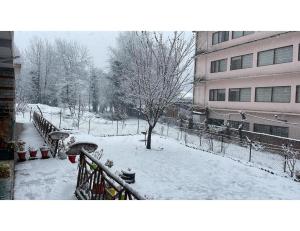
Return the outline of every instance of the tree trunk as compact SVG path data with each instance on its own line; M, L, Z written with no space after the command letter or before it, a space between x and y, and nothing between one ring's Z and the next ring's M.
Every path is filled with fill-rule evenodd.
M151 149L151 137L153 129L153 127L151 126L149 126L147 139L147 143L146 147L147 149Z

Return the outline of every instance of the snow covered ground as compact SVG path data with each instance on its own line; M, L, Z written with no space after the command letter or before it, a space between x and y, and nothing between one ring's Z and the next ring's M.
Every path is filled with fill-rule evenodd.
M62 110L61 128L67 129L74 133L82 132L83 133L88 133L88 129L89 125L88 121L91 117L90 133L91 135L98 136L129 135L137 134L137 119L132 118L122 122L117 123L116 121L113 122L102 118L98 118L92 113L85 113L84 117L81 121L79 131L74 127L72 118L67 116L69 110L63 110L57 107L51 107L47 105L39 104L45 118L46 118L58 127L60 122L60 111ZM182 144L186 144L188 146L203 150L209 150L209 140L202 137L200 142L198 135L187 134L185 143L185 133L180 131L180 129L176 127L168 126L166 124L158 123L153 131L158 134L169 137ZM281 175L285 176L289 174L283 172L284 160L283 156L263 150L258 150L252 149L252 164L259 168L264 168ZM229 144L224 144L225 152L220 153L221 142L214 140L214 152L227 157L239 160L245 163L247 163L249 159L249 147L242 147L233 143ZM29 122L29 111L25 113L24 118L20 115L18 115L18 121ZM140 120L140 127L139 131L147 131L147 122L143 120ZM300 161L297 161L296 166L296 170L300 170ZM28 105L34 109L32 110L38 110L35 104Z
M14 199L74 199L74 189L76 182L77 166L69 163L71 162L51 158L46 160L39 159L33 160L28 160L24 162L18 162L15 166L15 176L14 195ZM26 151L29 146L39 148L44 142L32 123L24 123L24 132L18 137L26 142ZM40 153L38 153L38 157L40 158Z
M146 150L143 140L143 135L135 135L104 137L87 134L84 129L79 131L73 130L72 132L77 141L88 141L97 143L104 151L104 155L101 160L105 162L108 158L114 161L113 171L130 168L136 172L136 183L132 185L141 194L153 199L300 199L300 184L282 176L271 174L261 170L251 163L236 161L232 159L187 147L175 138L171 138L153 134L153 150ZM18 163L16 167L15 199L74 199L73 193L75 189L77 173L77 164L72 164L67 160L50 159L46 160L35 160ZM30 122L27 113L23 119L21 114L17 116L17 121L25 123L25 131L20 138L24 139L28 145L39 146L44 142ZM97 130L102 130L102 126L93 128ZM104 122L110 122L99 118ZM58 119L54 119L54 125Z

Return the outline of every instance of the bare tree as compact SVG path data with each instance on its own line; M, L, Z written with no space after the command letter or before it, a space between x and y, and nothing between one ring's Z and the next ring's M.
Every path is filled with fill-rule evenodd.
M186 40L184 32L175 32L171 34L167 34L156 32L144 32L136 33L132 32L121 36L119 40L119 49L114 50L114 56L123 64L123 77L126 81L122 81L127 100L136 105L140 105L141 110L145 117L148 123L147 149L151 149L151 138L152 132L164 110L179 99L183 97L182 92L189 83L191 71L190 66L193 60L192 55L194 48L194 38Z

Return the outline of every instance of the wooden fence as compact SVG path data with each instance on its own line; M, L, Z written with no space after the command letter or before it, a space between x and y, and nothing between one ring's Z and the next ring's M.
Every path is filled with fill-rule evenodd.
M59 129L46 119L38 113L36 112L34 112L33 117L33 123L44 140L47 144L50 149L50 153L51 152L53 156L55 156L57 151L58 145L58 140L52 140L49 134L54 131L59 131Z
M105 166L91 154L90 154L83 149L81 151L78 170L77 184L75 194L78 199L85 200L132 200L134 199L139 200L146 199L140 195L119 177L113 173Z

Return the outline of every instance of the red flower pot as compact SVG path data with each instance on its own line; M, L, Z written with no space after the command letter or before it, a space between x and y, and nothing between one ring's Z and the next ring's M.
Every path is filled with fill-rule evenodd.
M41 150L42 159L46 159L49 158L48 156L48 152L49 150L44 149L46 150Z
M30 157L35 158L37 154L37 150L33 150L35 151L29 151Z
M68 155L68 158L71 163L76 163L76 155Z
M25 161L26 159L26 151L19 151L17 152L19 161Z
M102 183L96 183L93 185L92 192L92 193L97 194L103 194L105 189L104 184Z

